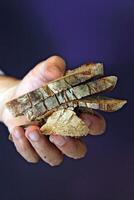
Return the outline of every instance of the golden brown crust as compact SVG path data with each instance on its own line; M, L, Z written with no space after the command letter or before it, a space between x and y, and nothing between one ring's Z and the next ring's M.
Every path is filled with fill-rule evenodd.
M113 112L121 108L126 102L126 100L115 99L97 96L93 96L103 92L110 91L114 88L117 82L117 76L108 76L99 78L103 75L103 64L98 63L96 64L85 64L78 68L71 70L66 71L65 76L62 77L50 82L47 84L37 89L12 100L5 105L9 110L15 117L23 115L26 115L30 121L38 121L42 125L41 130L45 135L58 134L64 136L78 137L83 136L88 134L89 129L86 125L76 114L74 109L78 107L83 112L93 112L92 109L96 109L101 110L108 112ZM94 80L91 78L95 78Z

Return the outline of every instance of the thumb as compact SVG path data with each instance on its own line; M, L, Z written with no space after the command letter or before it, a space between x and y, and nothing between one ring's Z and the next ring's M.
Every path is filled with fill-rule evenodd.
M55 79L56 79L64 74L65 68L65 62L61 57L57 56L52 56L46 60L41 62L34 67L23 79L20 83L19 87L17 91L17 95L20 95L36 89L46 83Z

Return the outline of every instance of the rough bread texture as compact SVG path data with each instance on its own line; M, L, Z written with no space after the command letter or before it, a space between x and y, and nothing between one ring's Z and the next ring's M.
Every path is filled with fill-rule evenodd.
M29 120L36 120L36 118L42 115L43 115L52 109L58 107L62 104L69 102L73 100L78 100L83 98L84 97L90 96L98 93L113 89L115 86L117 81L117 77L115 76L109 76L101 78L100 78L96 80L84 83L81 84L76 86L72 86L71 88L64 90L58 93L54 93L49 89L37 91L39 90L38 88L36 91L30 92L22 96L7 103L8 108L12 113L15 117L22 115L24 115L28 116Z
M117 83L117 76L108 76L102 77L104 74L103 63L93 63L91 64L85 64L73 70L66 71L65 75L55 80L50 82L35 90L21 96L12 100L5 104L14 117L24 115L31 121L38 121L40 125L42 133L46 135L54 134L58 134L64 136L78 137L83 136L88 134L89 129L83 121L76 115L75 111L79 109L79 111L93 113L93 110L96 109L101 110L107 112L113 112L119 110L128 101L124 100L116 99L99 96L100 94L105 92L110 91L114 88Z
M57 134L63 136L78 137L85 136L89 133L89 129L83 121L77 116L75 112L68 109L62 109L55 112L48 118L46 122L41 128L41 132L45 135Z

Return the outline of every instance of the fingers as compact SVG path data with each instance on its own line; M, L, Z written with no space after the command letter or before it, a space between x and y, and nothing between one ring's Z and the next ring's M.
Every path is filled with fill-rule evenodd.
M71 158L76 159L83 158L85 155L87 151L87 149L84 143L81 141L80 140L68 137L64 137L56 135L51 135L49 138L50 141L57 146L58 150L59 148L61 152L67 156Z
M64 74L65 70L65 62L61 57L57 56L52 56L46 60L41 62L34 67L24 78L21 82L19 88L21 88L21 94L23 94L32 90L36 89L41 86L45 83L49 81L51 81L58 78ZM20 90L18 90L19 92L19 96L20 94Z
M50 141L57 146L57 148L61 150L66 156L76 159L84 157L87 151L87 149L84 143L81 141L80 140L68 137L63 137L56 135L51 135L49 138ZM104 118L99 114L95 112L95 115L93 115L86 113L82 113L80 114L80 118L86 123L90 130L90 133L88 134L95 135L100 135L105 132L106 127L106 123Z
M20 127L16 127L12 133L13 142L14 142L16 149L21 155L21 156L29 162L34 163L38 162L39 158L39 157L35 151L31 146L26 137L25 138L24 129Z
M106 128L106 123L104 118L102 117L104 116L102 116L96 112L95 111L95 115L87 113L81 113L79 117L84 121L89 128L90 130L89 134L92 135L99 135L103 134Z
M41 157L43 161L44 161L52 166L55 166L60 164L63 160L63 153L67 156L72 158L77 159L84 157L87 151L87 149L84 143L80 140L68 137L63 137L56 135L51 135L48 141L47 137L43 136L40 132L38 126L33 125L35 126L30 126L27 128L25 134L24 131L21 127L17 127L13 134L12 134L15 145L17 150L27 161L32 162L36 162L40 159L38 158ZM99 135L103 133L104 133L106 127L106 123L104 119L101 115L97 113L93 115L86 113L81 113L80 116L82 120L86 123L90 130L89 134L94 135ZM51 143L49 141L50 139Z
M63 154L51 143L50 142L45 136L41 134L38 127L36 126L29 126L26 130L25 134L31 144L35 150L42 159L44 161L52 166L55 166L60 164L63 160Z
M27 161L32 162L37 162L39 158L40 157L41 157L43 161L44 161L52 166L55 166L60 164L63 160L63 153L67 156L72 158L77 159L84 157L87 151L87 149L84 143L80 140L68 137L63 137L56 135L51 135L48 141L47 137L43 136L40 132L38 126L33 125L35 126L30 126L27 128L25 134L24 131L21 127L17 127L13 134L12 134L15 145L17 150ZM86 113L80 113L80 118L86 123L90 130L89 134L94 135L99 135L103 133L104 133L106 127L106 123L104 119L100 114L96 113L93 115ZM50 139L51 143L49 141Z

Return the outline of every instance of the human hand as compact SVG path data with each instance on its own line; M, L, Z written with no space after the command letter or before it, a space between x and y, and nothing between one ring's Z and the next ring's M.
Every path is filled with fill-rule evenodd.
M76 159L84 157L87 151L86 145L80 140L68 137L63 137L56 135L52 135L48 138L47 136L42 135L37 124L29 125L24 129L19 125L26 124L31 124L25 117L13 118L9 112L5 109L3 110L2 119L3 121L8 128L12 136L16 149L21 155L23 157L29 162L36 163L40 158L44 161L52 166L59 165L63 160L64 155ZM13 98L17 97L32 90L36 89L46 83L59 77L63 75L65 71L65 61L61 57L53 56L40 63L27 74L21 81L17 81L15 86L10 89L8 97L5 101L8 101ZM83 121L90 127L90 134L95 135L99 135L103 133L105 129L106 124L104 118L99 114L93 115L82 113L80 116Z

